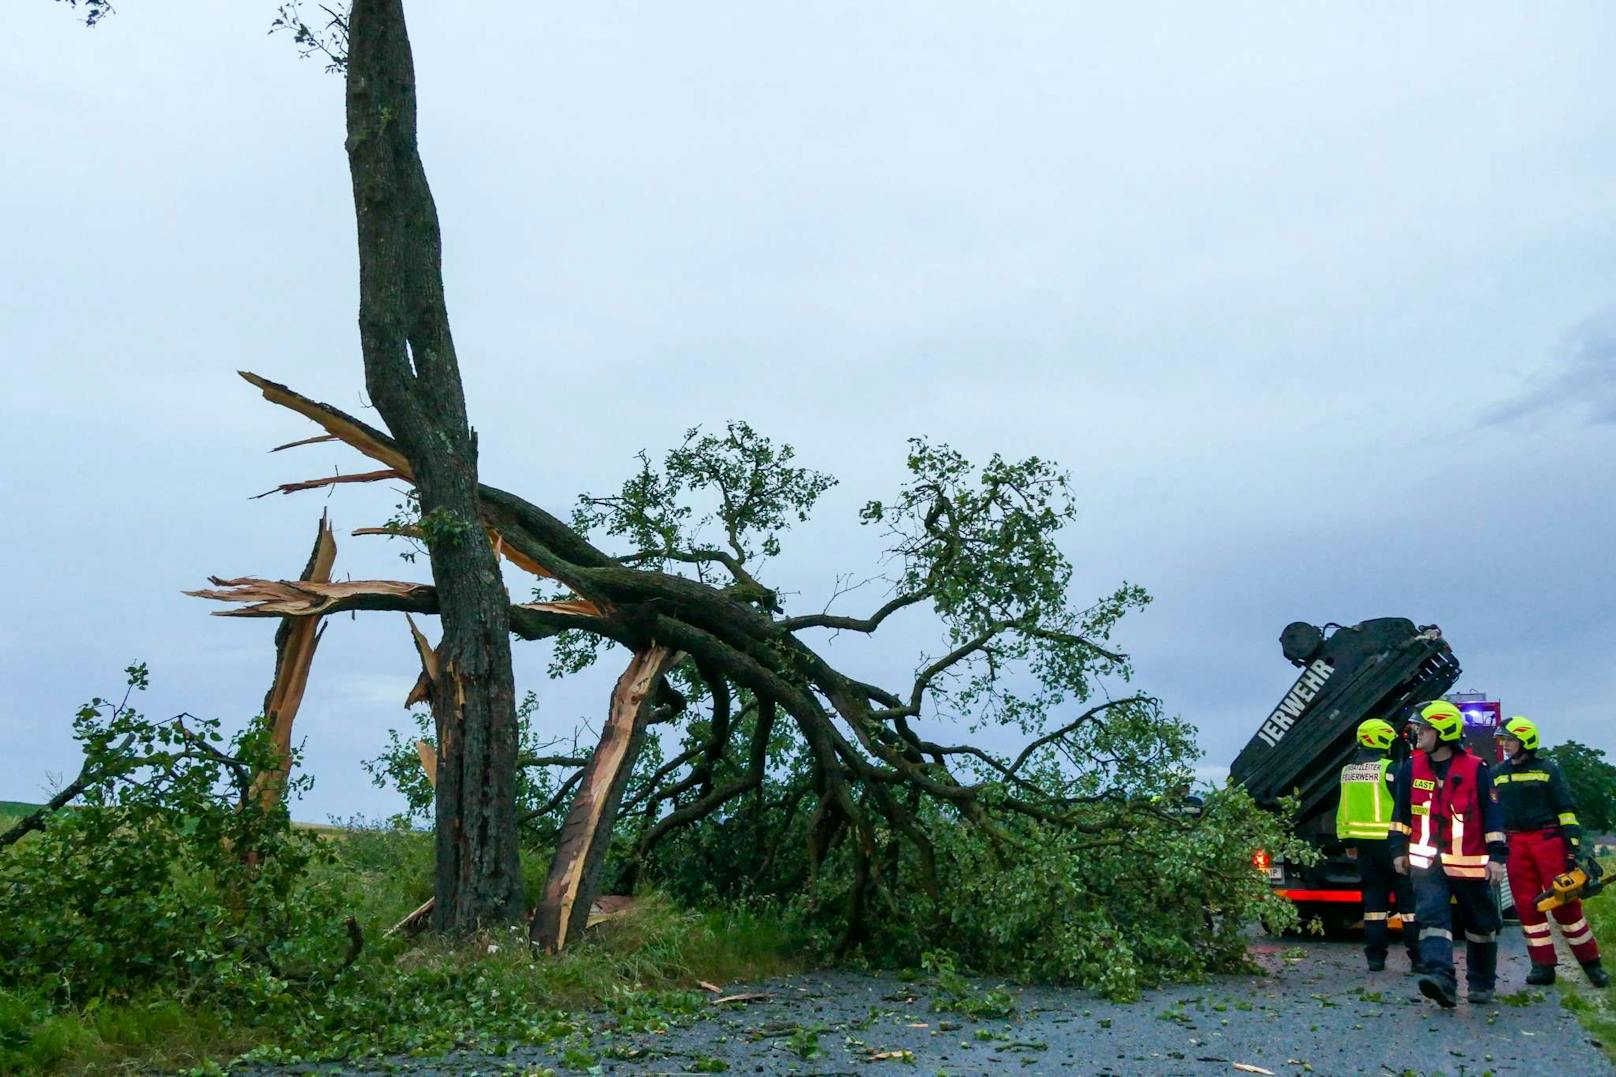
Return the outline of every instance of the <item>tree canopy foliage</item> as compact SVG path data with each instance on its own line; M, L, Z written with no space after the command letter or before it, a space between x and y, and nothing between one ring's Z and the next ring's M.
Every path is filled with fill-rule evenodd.
M47 985L63 999L81 1001L107 994L120 997L153 985L203 994L244 989L250 980L334 973L343 953L344 916L305 885L306 870L328 855L312 832L291 829L285 803L249 795L254 774L278 765L281 758L262 722L226 738L219 720L177 715L166 720L149 720L129 702L147 683L144 665L129 668L129 689L118 703L97 697L78 710L73 729L86 757L75 808L57 812L33 833L0 855L0 982L28 987ZM300 774L287 789L295 797L312 779Z
M1561 744L1543 750L1542 755L1556 762L1564 773L1576 804L1579 820L1587 834L1596 835L1616 832L1616 765L1608 760L1604 751L1569 739Z
M648 581L647 616L688 616L679 603L733 601L766 633L757 647L740 636L672 665L615 825L608 878L624 889L650 883L694 902L762 898L784 903L820 933L826 947L915 960L921 947L949 948L968 963L1077 980L1126 994L1154 977L1237 964L1242 926L1270 907L1265 879L1250 866L1255 847L1286 848L1284 828L1236 790L1216 790L1199 816L1178 800L1199 755L1192 729L1145 694L1111 692L1131 675L1128 659L1110 640L1122 616L1149 601L1142 589L1127 583L1084 605L1071 602L1073 569L1059 542L1075 512L1069 476L1048 461L992 459L978 467L947 446L916 438L905 459L907 478L889 499L865 502L857 518L884 539L885 555L869 580L888 589L867 613L789 613L770 564L834 482L746 423L729 422L720 434L694 429L659 459L644 451L617 491L578 497L568 533L600 546L606 579ZM565 784L580 773L580 747L541 735L537 700L524 707L525 841L553 845L563 818ZM897 688L841 676L803 636L841 633L836 658L854 653L859 639L906 620L904 640L931 638ZM560 617L525 633L552 643L551 677L571 677L635 638L595 618ZM399 737L371 766L379 781L399 784L419 812L429 802L411 737ZM549 606L578 592L546 580L535 587L533 606ZM772 674L761 678L723 649L737 648ZM839 590L832 606L863 592Z

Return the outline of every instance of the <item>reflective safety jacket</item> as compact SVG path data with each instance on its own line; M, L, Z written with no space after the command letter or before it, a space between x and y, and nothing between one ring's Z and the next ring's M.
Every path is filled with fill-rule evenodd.
M1559 766L1551 760L1539 758L1537 752L1523 753L1519 761L1507 760L1500 765L1493 779L1501 806L1504 830L1509 833L1558 828L1574 851L1580 848L1581 832L1568 784Z
M1336 818L1336 837L1343 842L1387 839L1395 812L1394 775L1389 757L1383 753L1363 748L1352 763L1343 768L1340 775L1340 797Z
M1485 879L1488 860L1504 862L1508 855L1501 814L1486 762L1463 748L1456 748L1450 758L1437 762L1418 750L1404 767L1407 783L1400 782L1394 832L1406 836L1407 852L1412 867L1430 869L1439 863L1447 875L1454 878ZM1397 840L1393 845L1394 853L1403 842Z

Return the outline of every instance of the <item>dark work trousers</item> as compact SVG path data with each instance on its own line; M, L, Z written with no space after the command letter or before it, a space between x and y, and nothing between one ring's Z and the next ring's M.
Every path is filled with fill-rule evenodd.
M1467 982L1471 991L1493 990L1496 980L1497 946L1496 937L1502 923L1487 879L1454 878L1447 875L1438 863L1427 869L1412 868L1420 935L1420 957L1427 973L1455 982L1456 978L1453 962L1453 912L1449 899L1457 903L1466 942Z
M1418 964L1418 948L1417 913L1412 879L1407 875L1396 872L1392 863L1393 857L1387 840L1359 840L1355 844L1363 900L1365 951L1366 957L1373 962L1384 961L1388 953L1388 917L1394 899L1396 913L1402 921L1402 938L1411 963Z

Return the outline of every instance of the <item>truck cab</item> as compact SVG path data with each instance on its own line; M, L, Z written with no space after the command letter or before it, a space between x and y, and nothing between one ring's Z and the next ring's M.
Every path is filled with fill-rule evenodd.
M1400 730L1418 705L1444 697L1460 675L1461 667L1438 627L1400 618L1377 618L1349 626L1293 622L1279 636L1283 655L1302 672L1232 763L1229 775L1262 806L1276 810L1282 797L1297 798L1296 833L1320 852L1319 862L1307 866L1269 860L1259 852L1253 862L1268 871L1271 886L1297 905L1305 920L1318 916L1328 928L1344 927L1362 920L1362 901L1356 862L1334 832L1340 772L1356 752L1355 727L1366 718L1380 717ZM1407 758L1408 744L1400 737L1393 747L1393 760Z

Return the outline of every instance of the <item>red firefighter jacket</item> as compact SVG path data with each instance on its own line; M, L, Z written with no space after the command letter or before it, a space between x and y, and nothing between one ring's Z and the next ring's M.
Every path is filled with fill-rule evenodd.
M1407 854L1413 867L1430 868L1439 862L1449 877L1484 879L1489 858L1502 860L1507 856L1500 811L1485 762L1461 747L1444 763L1433 764L1425 752L1415 752L1407 765L1408 782L1399 791L1396 830L1407 834Z

